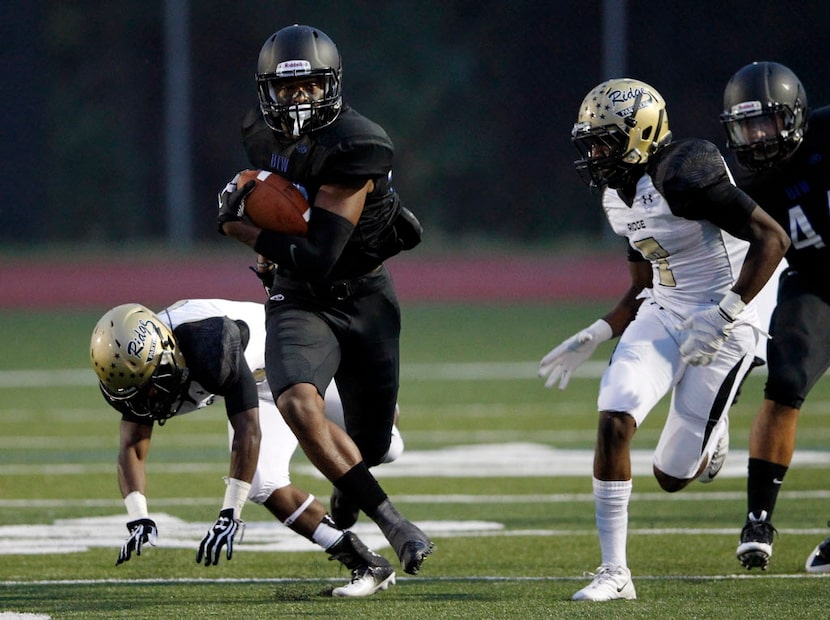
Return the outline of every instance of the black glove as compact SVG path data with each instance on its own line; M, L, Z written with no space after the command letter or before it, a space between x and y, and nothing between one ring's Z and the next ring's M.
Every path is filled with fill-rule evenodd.
M266 263L257 263L257 267L249 266L249 268L257 277L261 282L267 295L271 296L271 289L273 286L276 273L276 265L271 262Z
M127 523L127 528L130 534L120 551L118 558L116 562L116 566L130 559L133 551L140 557L142 545L146 543L155 546L158 534L156 523L152 520L148 518L141 518Z
M196 558L196 563L201 563L204 557L205 566L218 565L219 557L223 546L227 545L226 556L231 561L234 536L240 526L244 529L244 522L233 518L233 508L227 508L221 511L216 522L209 530L200 544Z
M224 223L232 221L240 221L244 212L244 201L246 196L252 191L256 184L254 180L249 181L241 188L237 188L238 174L225 187L218 195L219 210L217 220L219 233L225 235L223 228Z

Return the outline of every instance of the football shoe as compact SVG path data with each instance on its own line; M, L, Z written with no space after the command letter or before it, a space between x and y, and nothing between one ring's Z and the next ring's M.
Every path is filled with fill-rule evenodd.
M360 597L369 596L379 591L385 591L391 585L395 585L396 581L396 574L394 568L390 565L385 566L367 566L353 570L350 582L346 585L332 589L332 596L337 597Z
M595 573L589 573L585 575L593 577L591 583L574 594L571 600L580 601L608 601L620 599L625 600L631 600L636 599L636 591L632 580L630 571L627 567L608 564L602 564Z
M336 588L331 592L334 597L359 597L368 596L380 590L386 590L389 586L395 584L395 570L387 559L368 548L352 531L346 531L335 544L327 549L331 560L337 560L351 570L351 580L347 585Z
M808 573L830 573L830 536L814 548L807 560L805 566ZM830 521L827 525L830 526Z
M719 440L715 450L710 459L708 466L698 478L701 483L711 483L722 469L729 451L729 437L728 420L726 420L726 427Z
M750 512L741 533L740 543L736 551L736 556L742 565L748 569L756 568L767 569L772 553L772 547L774 536L777 532L771 523L766 519L767 515L766 511L761 511L760 517Z

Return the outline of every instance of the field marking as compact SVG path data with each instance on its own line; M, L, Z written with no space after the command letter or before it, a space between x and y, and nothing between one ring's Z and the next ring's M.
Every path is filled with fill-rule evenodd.
M82 552L95 548L119 549L125 540L124 525L128 517L120 512L112 515L56 519L46 524L21 524L0 526L0 555L49 555ZM532 537L594 537L596 533L593 527L578 529L563 529L547 528L507 530L502 522L477 520L424 520L416 523L435 540L443 538ZM238 545L247 552L320 552L318 547L276 520L248 521ZM153 511L151 515L160 533L157 548L194 550L205 534L207 523L200 521L188 521L166 513ZM630 528L629 536L680 535L726 535L738 537L740 527L718 528L683 528ZM375 523L367 520L350 527L368 546L377 550L387 548L389 544ZM783 534L821 536L826 535L826 528L780 529Z
M0 585L8 587L69 585L148 585L191 584L195 585L208 584L294 584L341 583L343 578L322 577L316 578L287 578L177 578L91 579L18 581L14 580L0 581ZM396 578L397 583L435 583L460 582L464 583L519 582L562 582L585 581L586 576L435 576L407 576L401 575ZM634 573L633 577L637 580L656 581L722 581L747 580L830 579L830 574L810 574L806 573L786 574L727 574L705 575L641 575Z
M410 494L392 495L396 504L488 504L549 503L587 503L595 501L591 493L559 494ZM115 498L109 499L0 499L0 508L29 509L78 507L123 508L123 500ZM684 491L677 494L655 492L633 493L631 497L632 501L681 501L698 502L733 501L745 499L745 492ZM190 497L188 498L150 498L152 506L164 507L203 506L216 504L216 497ZM789 500L820 499L830 499L830 490L811 490L809 491L780 491L779 498Z
M497 380L530 379L538 381L538 362L521 362L442 363L419 363L401 364L401 379L406 381L475 380ZM0 388L37 388L95 386L98 378L91 369L60 369L42 370L38 369L20 370L0 370ZM607 365L607 361L587 361L573 375L574 377L591 378L599 378Z
M431 450L407 450L395 462L375 468L373 472L378 479L415 477L432 478L529 478L587 477L592 470L594 449L564 449L531 442L511 442L452 446ZM51 476L97 474L115 472L115 463L62 463L58 464L0 464L0 476ZM148 473L162 470L167 474L186 474L219 473L227 468L218 461L214 463L148 463ZM792 466L800 469L813 468L830 468L830 451L798 450L793 457ZM732 450L719 476L723 478L742 478L746 477L747 450ZM632 472L635 477L651 477L653 450L632 450L631 455ZM323 479L318 470L307 462L298 462L291 470L296 473Z

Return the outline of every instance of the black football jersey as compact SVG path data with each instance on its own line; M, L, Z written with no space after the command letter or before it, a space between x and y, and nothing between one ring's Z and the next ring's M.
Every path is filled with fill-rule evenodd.
M738 164L733 164L737 184L754 198L790 235L791 245L786 257L790 265L795 268L813 284L824 291L830 290L830 196L830 105L812 111L809 117L809 125L803 142L789 160L767 171L752 173L744 169Z
M270 129L263 119L259 108L252 108L245 116L242 123L243 146L253 167L277 173L304 189L312 206L321 185L362 183L370 179L374 182L374 189L368 196L362 214L352 235L331 274L332 279L366 273L389 257L394 235L393 224L401 211L402 203L391 182L394 146L383 128L344 104L342 111L332 124L297 139L288 139Z

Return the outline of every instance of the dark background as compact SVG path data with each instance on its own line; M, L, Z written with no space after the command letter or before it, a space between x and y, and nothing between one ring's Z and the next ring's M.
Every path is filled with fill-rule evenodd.
M396 144L395 184L408 206L420 217L427 230L426 250L486 248L491 244L547 249L604 233L603 213L571 167L576 154L568 138L580 101L593 86L605 79L608 66L656 86L667 101L673 134L707 138L724 147L719 118L723 86L734 71L752 60L774 60L786 64L801 77L813 107L830 101L830 5L824 0L794 2L701 0L690 2L622 0L568 2L461 0L320 1L122 0L4 0L0 5L2 36L3 115L2 160L4 189L0 204L2 249L17 252L68 244L112 250L158 241L171 247L228 245L215 231L216 193L236 171L247 166L239 138L239 117L256 99L254 75L259 48L272 31L296 22L317 26L335 39L344 61L344 96L356 109L384 126ZM183 93L189 91L189 120L168 131L165 14L177 6L186 8L190 71ZM186 138L191 156L169 162L168 138L174 134ZM609 6L627 17L604 32L602 18ZM612 39L624 42L610 62L602 60Z

